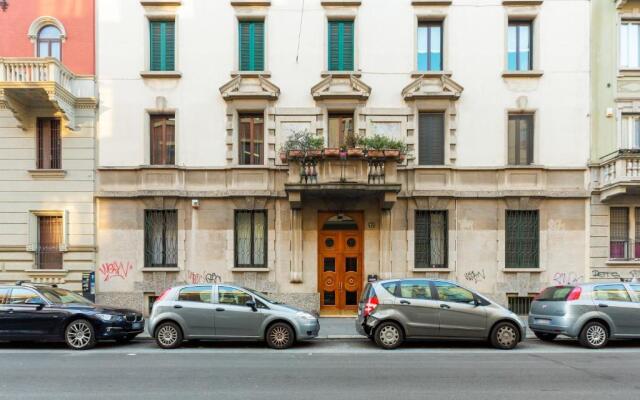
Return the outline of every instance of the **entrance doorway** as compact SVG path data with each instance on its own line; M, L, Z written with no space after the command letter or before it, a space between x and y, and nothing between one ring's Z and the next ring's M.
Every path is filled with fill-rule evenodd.
M328 212L319 212L318 255L318 288L320 295L321 312L328 314L352 314L356 312L363 285L363 216L362 212L346 212L342 213Z

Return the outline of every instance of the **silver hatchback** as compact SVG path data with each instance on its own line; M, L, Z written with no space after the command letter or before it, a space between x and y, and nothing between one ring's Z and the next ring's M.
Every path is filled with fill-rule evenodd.
M539 339L546 341L552 341L559 335L563 335L578 339L583 346L596 349L604 347L610 338L640 338L640 283L612 282L614 283L592 283L576 285L556 286L547 288L532 302L529 318L529 326Z
M298 340L312 339L318 335L320 327L317 317L302 310L271 300L261 293L247 288L224 284L215 285L193 285L176 287L166 290L154 304L148 324L149 333L155 338L159 347L169 349L179 347L183 340L214 339L253 340L265 340L270 347L277 349L289 348Z
M356 328L360 333L368 336L384 349L392 349L400 346L404 339L417 338L441 338L487 340L496 348L509 349L515 348L525 335L525 324L512 312L475 292L451 281L423 279L399 279L368 283L360 300Z

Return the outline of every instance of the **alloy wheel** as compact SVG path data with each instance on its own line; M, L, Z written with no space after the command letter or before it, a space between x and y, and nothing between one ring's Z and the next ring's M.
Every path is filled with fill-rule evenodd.
M270 338L275 347L283 347L287 346L290 340L290 331L283 326L275 326L270 332Z
M67 335L67 341L70 346L76 349L81 349L86 347L90 344L93 335L92 330L88 323L84 321L75 321L68 327L66 335Z
M157 334L157 339L163 346L168 347L174 346L178 339L178 332L175 326L169 324L166 325L162 326L159 330Z
M595 347L601 347L605 342L607 337L607 333L604 327L595 324L590 326L589 326L586 332L586 337L589 344Z

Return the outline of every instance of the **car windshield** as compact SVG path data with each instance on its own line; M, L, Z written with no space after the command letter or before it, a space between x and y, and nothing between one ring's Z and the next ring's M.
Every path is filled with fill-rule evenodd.
M39 290L46 299L55 304L74 304L93 305L93 303L85 298L71 291L59 288L43 288Z
M574 287L572 286L556 286L554 287L550 287L546 289L537 297L536 301L565 301L570 293Z
M281 304L283 303L273 300L266 296L262 293L255 290L244 287L242 288L250 292L261 299L266 301L272 304Z

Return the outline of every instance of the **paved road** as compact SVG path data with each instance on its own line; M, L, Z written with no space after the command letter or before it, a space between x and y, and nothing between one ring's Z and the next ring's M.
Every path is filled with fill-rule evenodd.
M158 350L151 341L138 341L126 346L103 344L89 352L72 352L59 345L18 345L0 344L0 399L105 399L109 398L138 399L262 399L350 399L471 399L475 400L494 399L542 400L553 399L640 399L640 342L618 342L599 352L582 349L572 340L550 344L529 340L513 351L497 351L476 343L413 343L391 352L377 349L365 340L334 340L304 344L287 351L274 351L257 344L227 343L204 343L170 351Z

